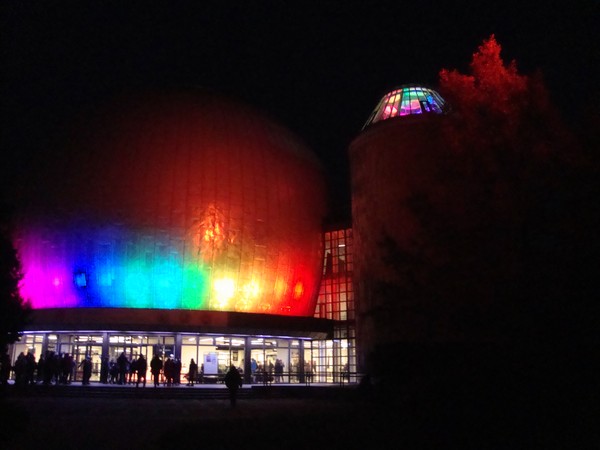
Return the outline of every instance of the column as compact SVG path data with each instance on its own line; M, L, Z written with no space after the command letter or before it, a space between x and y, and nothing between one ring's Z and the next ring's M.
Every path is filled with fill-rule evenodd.
M182 347L182 337L181 333L177 333L175 334L174 349L174 355L177 360L181 361Z
M305 362L304 357L304 340L300 339L299 340L299 358L298 377L299 383L303 383L306 381L305 378L305 373L304 366Z
M108 368L109 360L109 332L102 332L102 348L101 361L100 378L100 382L104 384L108 383L108 374L109 366Z
M244 384L252 384L251 361L251 337L247 336L245 337L244 352Z

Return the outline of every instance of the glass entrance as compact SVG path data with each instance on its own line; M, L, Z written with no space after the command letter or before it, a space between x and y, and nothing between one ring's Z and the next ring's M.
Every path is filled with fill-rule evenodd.
M107 374L106 375L106 382L113 384L131 384L137 381L137 375L135 371L131 370L132 362L138 359L140 355L143 355L147 362L147 369L146 378L149 379L149 363L156 349L153 340L146 336L124 335L111 335L109 339L108 354L105 361ZM120 367L119 360L122 354L125 358L122 367Z
M82 381L83 375L82 363L86 357L90 357L92 364L92 373L90 381L99 381L100 377L102 346L83 343L77 343L72 346L72 354L74 362L74 381Z

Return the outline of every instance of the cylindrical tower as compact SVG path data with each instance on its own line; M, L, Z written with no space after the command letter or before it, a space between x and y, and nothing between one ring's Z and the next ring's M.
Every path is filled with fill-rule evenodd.
M402 272L398 263L403 249L415 244L418 225L408 205L416 188L424 188L437 169L434 165L436 149L443 145L439 137L439 126L444 110L444 100L433 90L417 85L405 85L386 94L375 109L361 132L350 145L349 152L351 169L352 209L355 254L354 273L357 316L357 342L360 370L370 373L377 373L378 355L395 343L420 340L427 331L427 325L410 298L400 298L398 287L410 282L411 274Z

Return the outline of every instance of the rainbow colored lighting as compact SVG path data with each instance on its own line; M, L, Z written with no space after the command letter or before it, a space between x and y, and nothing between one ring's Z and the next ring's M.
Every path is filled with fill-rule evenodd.
M23 233L18 241L18 248L23 267L24 277L21 286L21 296L31 300L32 308L90 307L188 309L257 312L284 314L292 310L293 305L307 301L303 284L314 285L316 281L307 273L302 273L290 267L271 273L254 274L250 279L236 267L236 261L227 268L227 257L218 259L207 265L194 249L183 253L178 246L149 239L136 239L134 233L109 228L95 230L90 226L85 232L86 242L73 242L74 232L53 231L47 228Z
M47 160L43 176L35 176L35 189L22 211L15 241L24 274L20 293L36 308L94 307L216 310L306 316L314 315L322 259L321 225L325 210L325 185L320 165L311 152L287 130L246 106L207 92L185 92L138 98L115 105L78 129L82 134L61 157Z
M405 85L386 94L381 100L363 127L363 129L372 124L381 121L397 117L432 113L439 114L443 113L445 101L436 91L422 86Z

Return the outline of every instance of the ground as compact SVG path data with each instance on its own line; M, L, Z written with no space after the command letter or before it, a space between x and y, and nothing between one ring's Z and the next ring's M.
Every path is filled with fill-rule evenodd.
M359 420L350 415L357 413L355 406L333 400L275 399L240 399L234 409L226 399L179 400L157 399L97 399L52 397L48 398L13 398L5 402L5 412L11 412L4 424L9 425L7 449L69 449L90 448L115 450L120 449L255 448L267 449L320 448L354 447L360 440L377 436L376 422L368 421L357 427Z
M262 449L292 450L297 449L377 449L474 448L478 449L565 448L596 448L598 431L586 435L579 418L555 402L551 392L543 392L541 396L507 397L504 391L471 394L466 390L449 396L430 385L427 392L409 393L396 397L368 394L338 398L334 396L305 398L268 396L241 398L233 409L226 398L179 399L159 398L100 398L8 395L2 399L2 411L0 448L4 450L137 449Z

